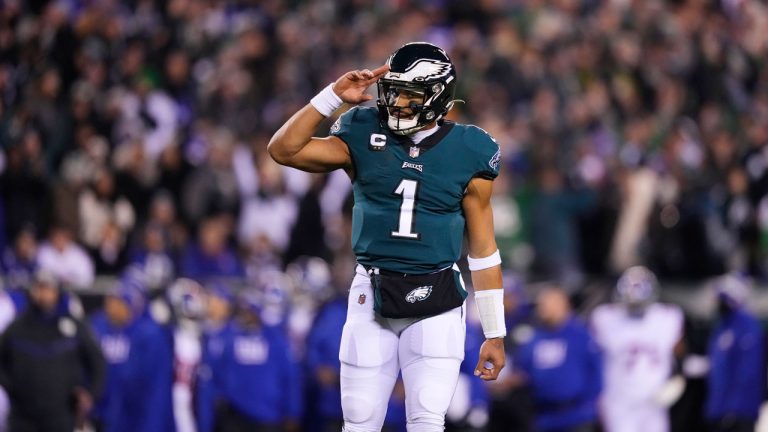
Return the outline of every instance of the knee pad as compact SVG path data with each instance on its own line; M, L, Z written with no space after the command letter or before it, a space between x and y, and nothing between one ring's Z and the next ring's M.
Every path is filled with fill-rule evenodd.
M362 394L343 395L341 401L344 414L345 430L352 431L364 430L360 429L354 428L355 425L361 425L370 420L373 416L374 411L373 408L375 402L371 398Z
M406 427L408 432L444 432L444 417L429 413L421 413L411 418L408 419Z
M380 429L376 428L363 427L356 425L345 424L342 428L342 432L380 432Z

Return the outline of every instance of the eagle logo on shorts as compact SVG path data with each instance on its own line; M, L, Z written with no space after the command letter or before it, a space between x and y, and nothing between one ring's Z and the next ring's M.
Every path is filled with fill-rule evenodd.
M404 299L409 303L414 303L418 301L422 301L429 297L432 291L432 286L422 286L416 288L408 293Z

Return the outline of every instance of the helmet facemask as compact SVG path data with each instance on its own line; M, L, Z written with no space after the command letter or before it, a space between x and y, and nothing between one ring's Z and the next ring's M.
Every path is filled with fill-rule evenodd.
M387 126L393 133L400 135L407 135L417 132L429 124L442 118L452 105L452 100L443 112L437 112L437 107L433 106L433 102L440 99L444 92L445 86L439 82L429 84L400 81L388 79L380 79L378 84L380 97L378 102L379 110L386 112Z

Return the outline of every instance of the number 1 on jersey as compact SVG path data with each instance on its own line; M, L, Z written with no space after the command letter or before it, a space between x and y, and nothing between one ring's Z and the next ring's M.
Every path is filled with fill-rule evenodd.
M390 233L392 237L415 239L420 237L418 233L413 232L415 203L418 186L418 181L415 180L403 179L393 193L402 196L402 202L400 208L399 222L397 230Z

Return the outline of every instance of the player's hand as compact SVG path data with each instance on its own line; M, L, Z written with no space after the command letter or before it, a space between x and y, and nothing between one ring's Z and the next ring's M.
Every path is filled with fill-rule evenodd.
M479 356L479 360L476 366L474 374L484 380L489 381L496 380L501 370L505 365L505 354L503 338L495 338L491 339L486 339L481 346Z
M372 71L367 69L350 71L341 76L333 85L333 89L343 102L350 104L358 104L373 99L373 96L365 93L369 86L375 83L381 77L389 71L389 65L384 65Z
M76 422L78 426L83 426L88 418L88 415L92 409L94 404L93 398L87 390L81 387L75 387L75 406Z

